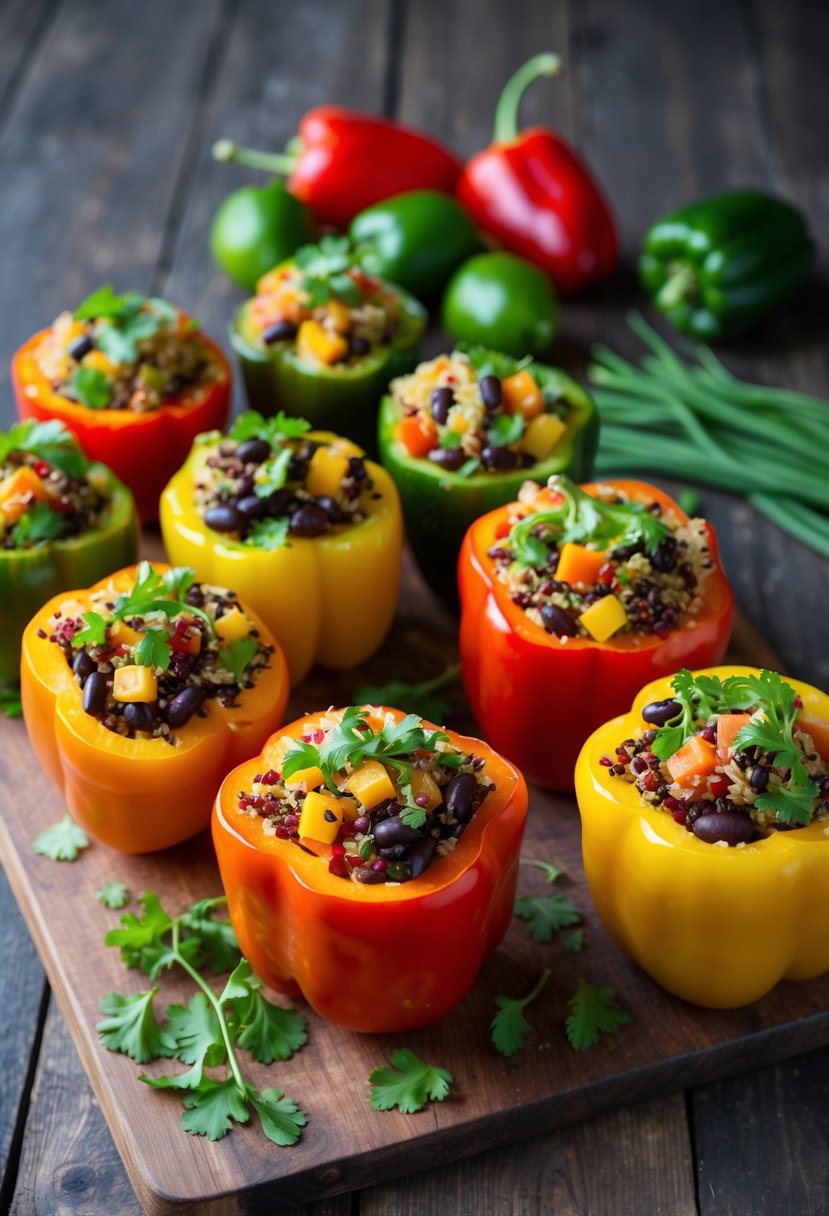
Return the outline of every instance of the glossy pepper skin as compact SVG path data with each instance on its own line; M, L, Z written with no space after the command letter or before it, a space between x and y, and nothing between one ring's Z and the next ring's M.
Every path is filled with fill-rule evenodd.
M213 798L226 772L256 751L283 719L289 691L287 666L281 649L262 620L242 602L241 606L257 627L262 641L275 646L274 654L252 688L241 692L236 707L228 709L209 699L204 717L195 716L177 732L180 743L175 748L161 739L128 739L109 730L82 709L82 692L60 648L48 640L49 618L69 600L89 611L95 591L112 586L114 596L134 585L135 567L121 570L91 587L56 595L37 612L24 633L21 666L21 694L25 721L35 756L62 794L73 817L95 839L123 853L145 853L164 849L190 838L208 826ZM167 569L160 562L154 569ZM39 638L39 628L48 634Z
M482 246L472 221L456 199L433 190L417 190L386 199L359 213L350 223L349 236L355 247L355 260L368 273L399 285L427 304L437 298L455 268L467 258L481 250Z
M640 714L646 704L673 695L669 677L648 684L636 697L629 712L599 727L586 742L577 762L576 789L581 817L585 872L597 912L615 943L664 988L688 1001L712 1008L734 1008L758 1000L782 979L810 979L829 969L829 904L825 898L829 876L829 843L822 822L773 834L737 848L722 848L702 842L664 811L645 805L634 786L611 776L599 759L645 725ZM787 678L803 699L805 712L829 722L829 697L807 684ZM708 670L724 679L731 675L760 674L756 668L726 666Z
M199 337L221 370L219 379L189 393L179 401L171 401L154 411L90 409L56 393L38 366L34 353L47 331L41 331L19 348L12 360L12 383L19 417L40 419L58 418L76 437L89 459L105 463L132 490L140 520L145 523L157 521L159 496L171 474L184 460L195 436L202 431L224 426L230 409L231 367L221 348L204 334Z
M372 462L366 463L374 488L365 498L366 520L314 538L288 537L289 545L269 551L235 541L208 528L194 506L194 487L202 467L223 436L214 432L198 437L184 466L174 475L161 497L160 518L164 546L173 564L193 567L199 580L231 587L260 614L285 650L293 684L299 683L315 663L335 671L358 665L379 647L390 627L397 606L403 538L402 514L395 485L385 470ZM363 456L362 449L335 434L311 431L304 438L333 446L345 456Z
M262 835L260 821L237 813L238 791L249 787L257 772L281 764L286 736L294 740L316 727L320 714L298 720L269 740L260 757L233 771L222 785L213 814L213 838L232 922L242 950L259 976L277 991L303 996L322 1017L353 1030L372 1033L395 1033L434 1023L455 1008L471 987L485 958L497 948L512 918L520 846L527 812L527 789L520 773L483 743L447 731L451 744L486 759L486 771L495 784L451 853L433 863L418 879L396 885L363 885L328 873L329 848L308 840L307 844L322 860L289 841ZM401 711L373 708L367 716L371 726L381 726L385 712L401 720Z
M457 195L477 225L494 236L504 247L536 264L548 274L562 294L574 294L608 277L618 262L618 242L614 220L608 205L588 169L563 139L547 128L537 127L518 132L518 111L524 91L537 77L556 75L561 67L557 56L545 53L534 57L521 67L506 85L496 111L493 145L467 162L458 182Z
M92 463L85 476L99 484L109 503L95 527L76 537L52 541L27 550L0 550L0 683L17 683L20 671L20 645L25 627L43 603L63 590L79 585L86 585L135 560L138 543L138 523L131 493L106 466Z
M757 191L738 191L703 200L659 220L647 232L639 265L639 276L645 290L675 328L691 336L710 341L729 339L751 328L788 296L807 272L814 259L815 250L802 214L781 200Z
M590 476L598 438L598 420L592 396L562 370L534 362L531 367L542 388L551 389L568 406L567 432L547 459L530 467L494 472L479 472L467 477L443 469L425 457L414 457L396 435L403 410L390 394L381 401L379 423L379 443L382 462L391 474L401 497L407 538L421 572L432 590L449 605L457 606L458 553L466 531L481 515L513 501L528 477L543 482L556 473L566 473L576 481Z
M730 635L734 608L733 595L719 562L716 535L707 524L708 547L716 565L704 583L702 606L691 629L681 625L662 640L653 635L638 639L626 633L602 643L583 637L560 638L536 624L511 599L506 586L498 578L488 551L507 533L510 507L502 507L475 522L464 537L458 567L461 607L460 650L463 678L471 708L489 742L521 768L528 780L547 788L572 791L575 762L586 736L611 714L625 708L645 681L684 667L697 667L723 659ZM683 522L688 518L664 492L642 482L617 480L601 483L617 487L636 501L657 502ZM537 509L552 500L545 489L539 497ZM593 493L594 485L580 488Z
M231 141L223 140L213 148L216 159L232 161L287 176L290 193L309 207L320 224L345 229L355 215L377 202L412 190L429 189L453 195L462 164L452 152L430 137L407 125L331 104L310 110L301 121L297 137L291 140L284 156L235 146Z
M236 315L228 335L241 367L250 408L270 417L280 409L289 415L306 418L313 426L346 435L370 453L376 452L376 422L378 402L391 379L411 370L417 364L421 336L428 318L423 306L409 294L400 290L401 308L399 326L391 342L375 349L351 366L312 364L299 358L289 343L281 342L269 347L262 344L250 322L250 303L244 304Z
M542 354L549 348L557 329L558 306L554 291L545 275L527 260L502 251L477 254L465 262L455 271L446 288L441 307L443 325L455 340L485 345L519 358Z
M253 291L258 280L274 266L289 257L301 246L314 240L315 224L310 211L291 194L280 181L273 181L262 186L244 186L228 195L219 206L211 223L209 242L212 255L219 267L235 282L249 291Z

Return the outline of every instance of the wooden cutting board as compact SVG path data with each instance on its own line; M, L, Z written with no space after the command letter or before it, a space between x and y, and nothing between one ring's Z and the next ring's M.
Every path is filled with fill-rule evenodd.
M128 971L102 939L121 914L102 908L94 893L108 880L124 881L132 896L154 889L173 915L195 900L221 892L208 834L161 855L130 858L95 843L72 864L60 864L32 854L33 838L63 815L62 801L35 764L22 722L1 722L3 770L0 780L0 856L141 1204L151 1216L172 1213L231 1213L306 1201L430 1167L620 1105L808 1051L829 1043L829 974L815 981L785 984L748 1009L729 1012L699 1010L666 994L616 950L597 923L581 871L578 816L574 799L533 791L524 856L551 861L567 872L560 885L584 914L585 949L570 955L558 941L544 946L532 942L523 923L517 920L460 1009L434 1028L395 1036L359 1036L328 1025L308 1010L309 1044L288 1063L248 1067L257 1088L276 1087L291 1096L309 1116L301 1141L291 1149L275 1147L256 1126L237 1127L220 1143L189 1136L179 1127L180 1103L174 1095L152 1091L137 1081L139 1066L100 1047L95 1027L102 993L147 989L144 977ZM454 625L407 566L401 613L387 645L363 671L333 677L317 673L292 698L295 714L349 701L358 683L438 672L454 650ZM368 1075L401 1045L454 1075L449 1099L410 1116L370 1109ZM571 1050L563 1030L569 1000L580 978L612 987L631 1022L584 1053ZM507 1060L492 1048L489 1031L497 994L525 996L545 965L553 974L541 997L526 1011L533 1028L521 1053ZM743 619L738 621L730 659L773 666L774 657ZM193 986L172 976L162 981L161 1006L192 996ZM521 870L520 891L539 894L546 890L542 873L528 865Z

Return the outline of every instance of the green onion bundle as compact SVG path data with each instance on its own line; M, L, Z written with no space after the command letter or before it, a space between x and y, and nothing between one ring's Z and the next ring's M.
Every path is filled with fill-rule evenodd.
M626 472L650 472L718 488L743 496L752 506L784 531L829 558L829 403L802 393L746 383L731 374L707 347L697 349L698 365L683 361L637 313L628 322L650 351L634 366L603 345L594 346L589 373L602 424L596 471L601 477Z

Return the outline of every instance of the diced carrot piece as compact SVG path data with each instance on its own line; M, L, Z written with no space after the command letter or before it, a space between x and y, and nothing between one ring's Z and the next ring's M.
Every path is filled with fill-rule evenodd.
M373 760L366 760L351 775L345 783L345 787L367 809L371 809L383 800L395 797L395 789L387 769L380 762Z
M142 665L136 666L131 665L115 669L113 680L113 697L118 701L127 703L152 702L156 700L158 695L157 679L153 671L148 667Z
M0 483L0 504L7 524L15 523L25 511L32 500L44 500L48 497L43 481L30 465L22 465Z
M346 358L348 351L348 342L343 336L328 333L316 320L306 320L300 324L297 340L297 353L300 359L309 360L332 366Z
M437 436L434 425L417 414L412 414L403 418L398 426L397 437L413 458L425 457L436 444Z
M800 714L795 723L795 729L803 731L811 737L817 752L822 759L829 763L829 722L807 714Z
M727 763L734 749L734 740L739 731L751 721L751 715L747 713L735 713L731 714L720 714L717 720L717 736L716 751L718 763L723 764Z
M117 620L108 627L108 637L113 646L129 646L133 647L138 645L145 635L144 631L139 631L134 629L122 620Z
M502 381L502 393L503 407L506 412L511 414L520 413L528 422L543 412L544 402L541 390L528 370L524 369Z
M696 778L710 775L716 769L717 757L715 746L696 734L689 740L672 756L666 762L666 766L673 780L680 785L693 786Z
M335 297L331 297L326 303L325 308L332 327L337 334L347 334L351 327L351 312L347 304Z
M605 561L605 554L572 542L566 542L561 549L555 576L556 580L571 584L580 583L595 585L598 573Z

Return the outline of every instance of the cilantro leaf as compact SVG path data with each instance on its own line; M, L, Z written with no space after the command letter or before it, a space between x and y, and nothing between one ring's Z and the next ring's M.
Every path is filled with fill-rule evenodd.
M88 462L75 438L58 419L53 419L43 422L30 419L15 425L5 434L0 434L0 464L4 463L11 452L20 452L35 455L73 479L82 478L87 470Z
M266 498L284 487L286 483L288 467L293 457L292 449L285 447L276 456L261 465L254 489L256 497Z
M195 942L197 947L199 965L218 975L238 967L241 956L235 933L229 920L218 920L213 916L217 908L226 904L226 899L220 898L197 901L179 918L185 938L184 945Z
M0 688L0 711L8 718L14 718L22 716L22 707L20 693L19 689L11 688Z
M164 630L151 628L146 631L134 649L135 664L155 669L159 668L165 670L169 667L172 651L168 640L168 636Z
M576 991L568 1002L573 1012L566 1019L565 1026L568 1039L574 1050L584 1050L595 1044L601 1033L614 1033L629 1020L629 1014L616 1004L614 991L610 987L589 985L581 978Z
M481 461L473 457L466 461L460 467L457 472L459 477L466 478L472 475L480 469L481 465Z
M285 440L300 437L311 429L311 424L303 418L291 417L280 410L274 417L265 417L257 411L250 410L244 412L237 417L228 433L229 438L239 443L252 438L260 438L268 441L273 446L280 447Z
M360 304L360 296L355 284L348 272L354 263L349 238L326 235L315 245L306 245L295 252L294 259L296 265L303 273L299 288L308 295L310 307L317 307L325 303L333 295L352 305Z
M165 589L173 600L183 601L195 579L195 571L192 567L182 566L175 566L166 570L162 576L162 582Z
M451 430L445 430L439 439L439 447L444 450L452 450L461 447L461 436L459 432Z
M237 639L222 647L219 653L219 660L222 666L231 671L237 684L241 684L247 667L251 660L259 649L259 645L255 638L249 636Z
M154 998L160 990L156 987L145 993L139 993L128 996L115 992L108 993L100 999L99 1008L107 1016L96 1025L103 1045L110 1051L123 1053L139 1063L145 1063L161 1057L169 1057L175 1052L175 1043L157 1023L153 1006Z
M278 1006L268 1001L256 986L251 992L249 1003L240 1014L240 1030L237 1040L239 1046L248 1051L256 1062L269 1064L276 1060L284 1061L291 1058L307 1041L307 1020L295 1010Z
M112 398L112 385L105 373L99 369L80 366L73 373L68 382L68 386L79 402L88 408L98 410L105 409L109 404Z
M511 998L499 994L495 999L498 1010L491 1023L491 1036L493 1044L500 1053L506 1056L513 1055L522 1047L527 1034L531 1028L523 1014L524 1008L538 996L543 989L551 974L549 969L545 969L529 994L523 998Z
M11 530L11 536L16 548L23 548L46 543L59 537L63 529L64 523L63 517L48 506L46 502L36 500L29 505Z
M409 1049L398 1049L390 1054L391 1068L381 1067L372 1071L369 1077L371 1087L370 1102L374 1110L388 1110L398 1107L402 1113L413 1113L421 1109L429 1100L444 1101L454 1078L447 1070L425 1064Z
M96 334L96 344L113 363L120 365L134 363L138 358L140 342L154 336L163 325L162 318L151 310L137 312L133 315L107 321L98 326Z
M226 1060L226 1050L222 1041L218 1015L203 992L197 992L187 1006L175 1004L168 1007L167 1012L168 1021L166 1029L169 1037L175 1042L175 1057L185 1063L212 1066L220 1065Z
M361 685L354 694L354 701L364 705L381 705L394 706L436 722L442 722L449 710L449 697L436 695L444 689L456 690L460 685L460 664L452 663L436 677L416 683L409 683L396 678L383 685Z
M279 1146L290 1146L296 1143L301 1135L301 1130L307 1123L307 1117L292 1100L274 1088L269 1088L258 1093L249 1085L248 1097L259 1116L263 1130L268 1139Z
M150 975L161 959L168 953L162 939L172 926L172 920L161 905L157 895L151 892L144 892L138 898L144 910L140 917L130 912L120 918L121 927L109 931L104 939L106 945L118 947L123 961L129 968L137 968Z
M514 915L527 922L529 934L536 942L547 943L551 941L554 934L563 928L575 925L581 921L581 914L578 909L566 895L559 892L549 896L520 896L515 899Z
M131 316L139 311L143 303L143 297L137 293L131 292L121 295L116 293L111 283L105 283L89 295L74 312L75 320L96 320L100 318L110 318L119 319Z
M514 414L499 414L488 428L487 437L489 442L497 446L505 446L516 443L520 440L525 430L525 420L519 412Z
M267 551L275 551L283 547L290 547L287 539L290 520L286 515L278 518L271 517L255 522L245 539L245 543Z
M100 614L93 612L83 612L81 618L85 624L85 628L75 633L73 641L75 645L84 646L105 646L107 642L107 621Z
M182 567L169 571L162 577L148 561L141 561L138 567L132 588L118 597L113 614L115 620L137 615L143 616L156 611L171 617L183 612L196 616L205 622L211 635L215 632L213 623L203 610L180 600L164 598L172 588L186 589L192 584L190 567Z
M577 929L565 937L562 943L565 950L571 953L577 953L582 950L584 943L584 929Z
M204 1077L198 1087L186 1094L183 1100L186 1109L181 1118L182 1127L190 1134L203 1135L212 1141L220 1140L231 1130L233 1122L247 1123L250 1117L244 1096L240 1091L232 1075L222 1082L216 1082Z
M518 360L504 353L492 350L482 346L461 341L456 344L456 349L467 356L471 365L477 371L479 379L487 375L494 375L503 381L528 366L532 372L533 362L531 355Z
M119 909L125 906L129 899L128 889L123 882L112 881L103 885L98 891L96 897L103 906L110 909Z
M60 821L46 829L36 837L32 845L33 852L56 861L74 861L81 851L89 847L90 842L87 836L68 814L64 814Z

